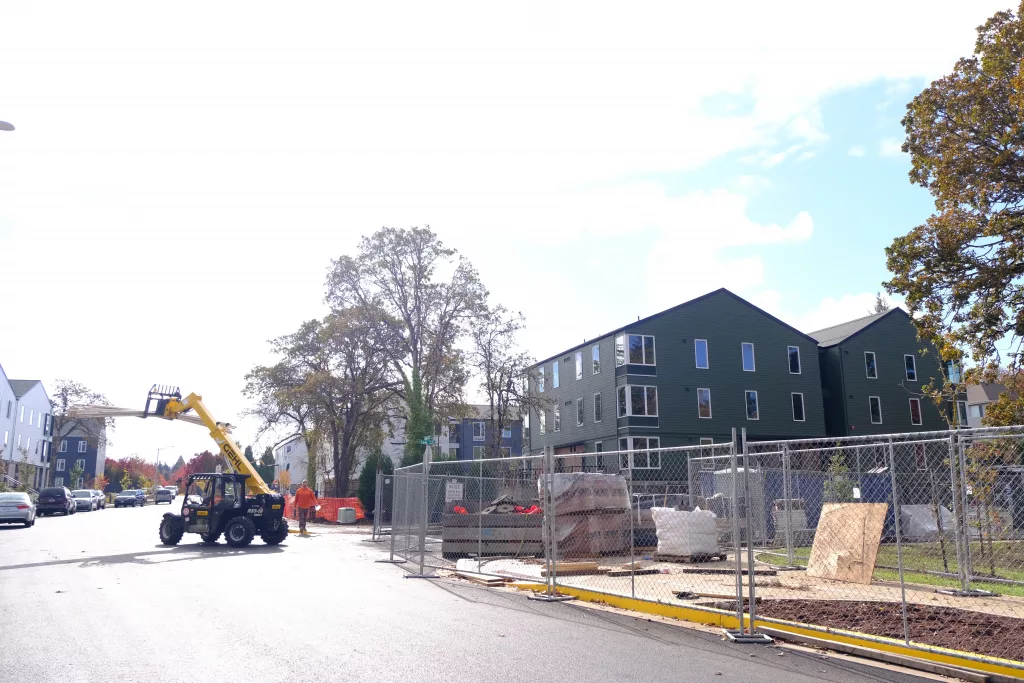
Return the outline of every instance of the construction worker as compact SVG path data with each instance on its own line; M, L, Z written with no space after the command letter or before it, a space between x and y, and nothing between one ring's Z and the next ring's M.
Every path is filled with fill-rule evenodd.
M300 487L296 492L294 501L298 511L299 526L301 534L306 534L306 523L311 514L315 514L314 508L317 504L317 499L313 490L308 487L308 480L303 480Z

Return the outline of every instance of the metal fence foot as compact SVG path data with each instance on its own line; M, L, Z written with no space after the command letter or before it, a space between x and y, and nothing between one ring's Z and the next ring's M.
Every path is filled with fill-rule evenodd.
M407 560L384 559L374 560L375 563L385 563L400 564L404 564Z
M724 629L724 633L731 642L742 644L770 644L774 642L772 638L765 634L756 632L748 633L740 629Z
M431 574L409 574L402 577L408 579L439 579L443 577L437 575Z
M534 593L527 596L529 600L548 602L561 602L575 600L576 596L566 595L552 595L545 593Z

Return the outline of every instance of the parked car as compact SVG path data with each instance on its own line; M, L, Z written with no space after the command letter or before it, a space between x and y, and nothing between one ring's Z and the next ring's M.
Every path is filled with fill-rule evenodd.
M27 527L33 526L35 522L36 506L26 492L2 492L0 496L0 523L20 523Z
M139 506L144 506L146 502L146 491L141 489L135 491L136 495L137 503L138 501Z
M165 487L157 488L154 496L156 505L162 502L173 503L176 493L170 489Z
M70 490L66 487L47 487L40 491L36 507L37 514L44 516L54 514L62 514L67 515L74 514L77 510L77 506L74 498Z
M105 509L106 503L106 499L104 495L101 491L96 490L92 490L92 493L96 499L97 509Z
M82 489L78 490L74 490L72 494L75 500L78 510L85 511L92 511L97 509L97 505L96 500L91 491L86 489Z
M124 490L117 495L114 502L115 508L129 506L134 507L139 506L139 500L137 494L142 493L136 490L128 489L129 490Z

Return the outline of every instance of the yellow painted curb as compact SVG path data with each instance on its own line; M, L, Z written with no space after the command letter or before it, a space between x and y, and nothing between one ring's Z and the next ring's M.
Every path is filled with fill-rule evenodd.
M770 624L772 629L802 636L875 650L979 672L1015 678L1024 678L1024 665L1008 660L993 658L978 660L958 651L942 649L927 650L908 647L904 642L885 638L871 639L863 638L854 633L812 628L798 623L766 618L760 618L766 625ZM696 608L650 601L560 585L557 592L590 602L602 603L618 608L730 629L738 628L739 621L734 613L711 609ZM546 587L542 584L518 582L511 585L518 589L542 592ZM744 618L744 626L748 625L749 620Z

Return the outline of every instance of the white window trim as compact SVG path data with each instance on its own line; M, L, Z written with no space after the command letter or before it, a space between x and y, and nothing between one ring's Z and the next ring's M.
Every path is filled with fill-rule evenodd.
M959 399L956 403L957 414L958 424L962 425L967 424L968 416L968 407L967 402ZM961 410L961 406L963 406L962 412Z
M708 341L705 339L695 339L694 342L695 364L696 369L710 369L710 357ZM697 354L697 342L703 342L705 346L705 360L706 364L702 367L699 363L699 358Z
M560 432L561 423L560 408L559 404L553 407L553 432L557 433Z
M603 416L603 402L600 392L593 394L592 416L594 423L600 423ZM599 404L601 408L601 415L597 413Z
M626 452L620 452L619 459L620 469L623 455L627 456L627 469L631 471L634 470L661 470L660 436L650 436L634 437L630 436L628 437L619 437L627 440L627 447ZM634 454L637 450L648 453L648 467L636 467L634 464ZM649 441L653 439L658 441L658 445L654 447L650 447L639 449L634 447L634 438L643 438ZM656 456L658 461L657 467L650 466L650 461L652 456Z
M878 380L877 355L874 351L870 351L864 351L864 363L865 375L867 379ZM872 356L875 373L874 377L868 374L868 370L867 357L869 353Z
M697 388L697 396L698 418L701 419L712 419L713 414L711 396L711 392L710 388ZM708 402L709 414L706 418L700 414L700 392L707 391L708 393Z
M75 464L76 467L79 467L84 470L85 468L85 460L83 459L76 459Z
M916 370L916 357L912 354L904 354L904 371L906 380L916 382L918 381L917 376L918 374ZM912 380L908 375L908 370L906 366L906 359L909 358L912 360L913 371L914 373L914 377Z
M883 424L884 419L883 418L881 400L879 396L869 396L869 419L871 422L871 424ZM879 417L879 421L875 422L871 413L871 402L873 398L878 401L879 410L878 411Z
M624 346L625 355L624 359L626 365L639 365L647 367L656 367L657 352L656 349L656 340L654 335L636 334L625 333ZM641 338L641 348L643 357L643 361L639 363L630 362L629 353L629 338L633 336L637 336ZM652 339L652 347L655 358L655 363L648 363L646 359L646 345L644 341L647 337Z
M909 405L911 420L911 424L914 426L923 426L923 411L920 399L911 397L907 400L909 400ZM913 413L913 406L915 402L917 403L919 420L918 422L914 422Z
M25 408L24 406L20 406L19 411L19 421L20 423L24 423L24 418Z
M632 385L628 384L623 386L626 390L626 417L659 417L660 409L660 396L658 396L658 389L657 385ZM635 415L632 412L632 388L644 388L644 395L645 411L647 404L647 389L651 388L655 389L656 398L658 405L658 413L653 414Z
M600 374L601 368L600 348L599 344L596 344L591 347L592 363L592 375Z
M703 446L706 445L713 445L714 441L713 437L700 437L699 441L699 445Z
M577 351L574 358L576 367L576 381L582 380L583 376L583 368L582 351Z
M88 444L86 440L82 440L78 442L78 453L83 453L87 452Z
M66 439L62 439L60 443L59 450L60 453L65 453L67 449L67 441Z
M55 467L56 471L61 472L65 471L65 459L60 458L56 460L56 465Z
M552 389L558 389L560 385L559 384L559 361L552 361Z
M473 441L486 441L486 423L479 421L473 421ZM477 427L479 424L481 427L481 432L479 436L477 434Z
M538 369L538 376L537 381L538 393L544 393L545 389L545 367L541 365Z
M4 433L4 440L3 445L5 446L8 444L9 440L9 430L5 430Z
M480 460L484 459L485 452L486 446L473 446L473 454L472 456L474 460Z
M806 404L803 392L791 392L791 410L793 414L793 421L800 422L806 422ZM793 396L797 395L801 396L801 404L803 415L803 419L797 419L795 415L795 408L793 404Z
M754 343L750 342L741 342L741 366L744 372L756 372L756 351ZM744 362L743 351L744 347L748 345L751 346L752 352L752 362L753 366L749 371L743 366Z
M795 375L802 375L802 360L799 346L791 346L787 346L787 366L789 366L790 355L790 351L795 349L797 353L798 368L798 372L793 372L790 365L789 370L790 374Z
M758 391L756 390L744 390L744 410L747 421L759 421L760 415L760 411ZM749 392L755 394L755 401L757 417L751 418L749 415L747 400Z
M620 333L615 336L613 349L615 356L615 364L617 368L626 365L627 358L626 343L627 341L625 333ZM622 353L620 357L620 349Z
M34 418L34 409L30 409L29 412L29 418L28 423L30 427L33 422Z
M615 410L617 418L623 418L628 417L630 411L628 385L623 385L616 388L615 401ZM625 401L620 401L620 391L625 395ZM624 408L626 412L621 412Z
M578 397L576 400L576 408L577 426L584 426L585 415L584 408L583 397Z

